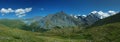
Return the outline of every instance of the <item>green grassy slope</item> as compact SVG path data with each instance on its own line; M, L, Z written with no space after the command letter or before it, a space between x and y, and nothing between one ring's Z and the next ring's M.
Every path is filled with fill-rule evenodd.
M107 24L100 26L94 27L87 29L84 33L87 35L91 35L92 36L92 40L96 42L120 42L120 22L116 22L118 23L113 23Z
M21 28L21 26L25 25L21 20L13 19L0 19L0 24L2 24L8 27L15 28Z
M12 29L8 27L1 24L0 25L0 42L84 42L88 40L82 39L78 40L80 39L69 39L59 38L59 36L55 36L57 37L53 36L43 36L42 33L34 32L27 31L21 30L16 28Z
M50 32L45 35L49 36L58 36L69 39L69 38L72 39L77 39L82 40L80 39L89 40L88 42L120 42L120 13L117 14L112 16L111 16L101 20L97 21L94 25L87 29L82 29L81 31L81 29L76 27L74 28L70 28L56 29L52 29L51 31L47 31Z
M3 25L0 24L0 42L31 42L44 41L41 39L36 37L34 33L31 32L18 29L12 29Z
M50 33L48 33L43 36L47 36L52 37L57 36L58 38L69 39L79 40L83 40L87 42L120 42L120 22L116 22L116 23L105 24L101 26L92 27L87 29L81 30L77 28L73 28L63 29L59 29L48 31Z
M41 33L39 32L35 32L27 31L19 29L21 27L23 27L21 26L25 24L18 20L5 20L7 19L0 20L0 42L120 42L120 16L119 12L118 14L104 19L97 21L94 25L87 29L79 28L80 27L76 27L66 28L68 27L64 28L57 28L57 27L54 29L52 29L46 32Z
M84 39L78 40L80 39L75 40L77 39L68 39L60 38L60 36L55 36L57 37L53 36L46 36L41 34L43 33L35 32L27 31L19 29L23 24L21 21L15 20L2 19L1 21L0 19L0 42L83 42L88 41Z
M59 36L60 37L70 39L68 38L72 39L76 39L80 40L84 39L84 41L89 42L120 42L120 32L119 34L120 30L120 13L117 14L113 16L111 16L107 18L97 21L94 25L87 29L82 29L81 31L81 29L76 27L74 28L69 28L57 29L53 29L47 32L49 33L45 34L47 36L53 36L51 37L55 36Z
M93 38L90 38L95 42L120 42L120 13L117 14L104 19L98 21L89 28L86 30L85 29L85 33L84 31L85 35L89 35Z

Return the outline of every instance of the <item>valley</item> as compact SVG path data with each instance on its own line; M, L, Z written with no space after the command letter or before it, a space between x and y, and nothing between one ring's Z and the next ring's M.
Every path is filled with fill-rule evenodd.
M118 13L115 15L110 16L103 19L99 19L98 21L94 20L97 22L92 23L92 25L85 24L83 21L81 24L81 20L74 18L64 13L55 13L57 14L46 16L44 19L44 21L42 18L36 19L32 18L34 19L28 19L27 18L27 23L25 22L26 20L22 19L0 19L0 42L119 42L120 40L120 36L118 35L120 35L119 31L120 33L120 13ZM42 24L40 24L45 22L46 24L42 27ZM51 25L54 27L49 26ZM42 28L44 27L45 27L47 28ZM66 22L69 21L71 22ZM63 18L64 17L66 18ZM41 22L42 21L44 22Z

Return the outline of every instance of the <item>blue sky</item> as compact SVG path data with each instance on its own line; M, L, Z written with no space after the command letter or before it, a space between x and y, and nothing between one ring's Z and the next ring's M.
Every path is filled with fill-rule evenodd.
M105 12L111 10L116 11L120 11L120 7L119 3L120 5L120 0L0 0L0 9L4 8L8 9L6 8L12 8L14 10L22 8L23 9L27 8L31 8L33 9L29 12L25 14L27 15L23 17L28 17L41 16L45 16L49 14L53 14L60 11L63 11L68 14L79 14L84 15L82 14L87 14L95 10L98 11L104 11ZM17 16L13 14L16 14L14 13L9 13L5 15L4 16L0 15L0 18L17 18ZM2 14L1 12L0 14Z

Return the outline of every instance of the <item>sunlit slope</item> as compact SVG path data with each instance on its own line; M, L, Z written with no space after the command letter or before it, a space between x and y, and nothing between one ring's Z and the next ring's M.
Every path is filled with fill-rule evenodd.
M59 38L59 36L56 37L52 36L43 36L42 33L33 32L21 30L17 28L11 29L11 28L4 25L0 24L0 42L84 42L88 40L82 39L69 39Z
M12 29L3 25L0 24L0 42L31 42L44 41L42 39L38 38L34 35L34 33L22 30L16 29Z

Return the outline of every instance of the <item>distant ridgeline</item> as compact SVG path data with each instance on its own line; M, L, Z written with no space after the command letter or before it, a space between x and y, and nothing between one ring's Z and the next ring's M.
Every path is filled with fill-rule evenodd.
M96 21L101 20L101 17L103 17L98 15L100 14L95 13L91 13L85 17L86 16L75 16L78 18L76 18L73 16L71 16L67 14L62 11L54 14L50 14L44 17L39 16L31 18L28 18L23 20L26 24L31 25L36 23L37 24L37 28L42 28L47 29L56 28L60 27L58 28L65 28L68 27L66 28L75 27L86 27L91 25L95 23Z
M40 28L49 29L57 27L64 28L65 27L69 27L82 26L80 27L84 26L84 22L80 21L80 20L66 14L67 13L61 12L57 12L59 13L51 14L50 14L44 17L39 17L35 18L37 17L33 18L23 20L26 22L24 23L31 24L33 23L31 22L37 22L38 25L39 23Z
M0 19L0 25L2 25L12 28L22 28L23 24L24 25L26 24L20 19Z

